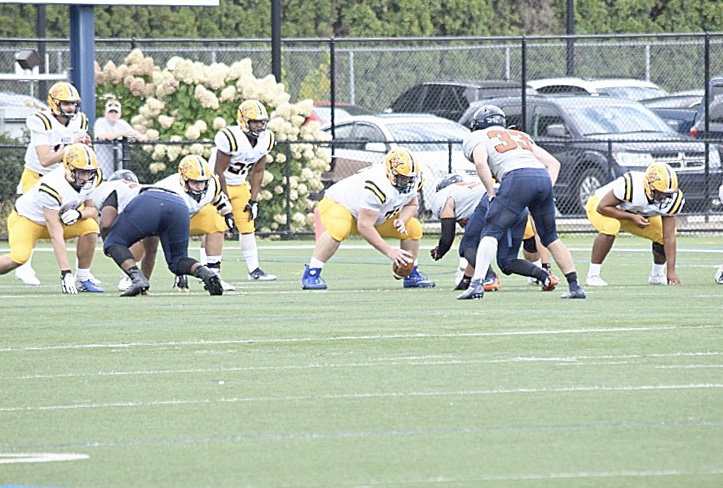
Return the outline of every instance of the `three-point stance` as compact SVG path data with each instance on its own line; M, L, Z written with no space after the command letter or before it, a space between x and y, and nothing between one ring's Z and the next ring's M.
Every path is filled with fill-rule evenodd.
M463 150L466 157L475 164L479 176L486 189L490 203L476 258L475 272L470 287L456 298L463 299L484 298L483 279L491 261L495 258L499 242L520 218L526 207L530 211L541 241L549 250L568 281L569 292L562 295L563 298L585 298L585 294L578 282L573 260L567 248L558 237L556 230L553 184L559 172L560 162L532 141L526 133L505 128L506 120L504 112L496 106L488 105L482 107L474 114L471 125L472 132L463 140ZM499 190L495 191L493 178L500 182Z
M394 148L386 155L384 163L375 165L340 181L330 187L319 205L320 216L325 230L317 241L311 260L306 266L302 281L302 289L326 289L327 285L320 275L325 264L336 252L341 242L351 234L360 234L376 249L400 266L414 262L414 269L403 281L404 288L420 288L433 287L435 283L424 278L417 269L417 260L422 230L421 223L415 218L418 208L418 194L423 182L420 169L411 152L404 148ZM401 249L390 246L383 238L399 238Z

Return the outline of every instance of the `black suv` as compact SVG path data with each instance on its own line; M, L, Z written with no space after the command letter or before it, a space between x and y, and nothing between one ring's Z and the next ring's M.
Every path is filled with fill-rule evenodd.
M561 162L561 171L555 186L555 192L560 212L564 214L583 214L586 200L596 189L628 171L643 170L652 162L665 162L675 169L687 202L684 211L693 212L708 209L723 179L720 157L717 147L710 144L708 154L703 143L676 132L658 116L638 102L618 98L581 96L559 97L529 96L526 100L526 124L522 123L520 97L500 98L474 103L459 120L464 125L468 125L474 112L482 105L492 104L501 108L507 116L507 124L525 130L533 139Z
M427 82L416 85L407 90L394 101L388 111L395 112L429 113L455 121L458 121L473 102L495 97L516 96L521 96L521 86L518 82L503 80L485 80L481 81L443 81ZM535 94L534 90L528 87L527 94Z

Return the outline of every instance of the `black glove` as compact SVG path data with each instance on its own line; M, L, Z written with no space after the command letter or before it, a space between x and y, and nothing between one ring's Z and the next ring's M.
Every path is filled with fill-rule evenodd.
M232 212L229 212L223 216L226 224L229 231L233 231L236 227L236 224L235 219Z
M245 207L244 206L244 211L249 212L250 216L250 220L256 220L256 219L258 215L258 202L254 200L249 200Z
M430 254L433 260L437 261L443 258L443 254L441 254L438 245L430 250Z

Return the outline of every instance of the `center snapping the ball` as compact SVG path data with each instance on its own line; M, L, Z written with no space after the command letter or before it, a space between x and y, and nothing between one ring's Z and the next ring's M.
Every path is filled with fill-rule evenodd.
M395 278L399 279L406 278L412 271L414 267L414 263L412 262L405 263L403 266L398 266L394 261L392 271Z

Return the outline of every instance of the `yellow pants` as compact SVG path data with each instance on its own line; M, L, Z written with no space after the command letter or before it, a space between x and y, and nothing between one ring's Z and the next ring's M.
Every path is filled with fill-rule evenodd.
M351 234L359 234L356 221L351 212L340 204L324 196L319 205L319 212L324 228L333 239L340 242L344 240ZM403 240L418 240L422 238L423 232L421 223L415 218L411 218L406 224L407 234L403 234L396 230L393 225L393 220L397 218L398 213L374 228L385 238L397 238Z
M247 181L240 185L227 186L228 196L232 206L232 211L239 233L243 234L247 234L255 232L255 224L253 220L250 220L250 213L244 210L250 199L250 187Z
M218 213L214 205L208 204L201 208L202 209L190 218L190 235L205 235L217 232L225 232L227 229L224 218L218 214Z
M664 241L662 225L662 218L659 216L647 217L650 224L644 228L640 228L631 221L627 220L620 220L602 215L597 210L600 199L593 195L588 201L586 205L586 213L589 220L598 232L608 235L617 236L621 230L623 230L637 236L645 238L658 243L664 246Z
M23 193L26 193L41 179L42 175L34 171L25 168L22 173L21 178L21 185Z
M50 239L47 227L36 223L24 217L19 215L13 210L8 218L7 225L9 234L10 254L10 258L15 262L19 264L25 263L30 257L36 242L40 239ZM70 226L63 226L64 234L65 239L82 236L93 233L98 233L99 229L98 225L95 219L90 218L86 219L82 219Z

